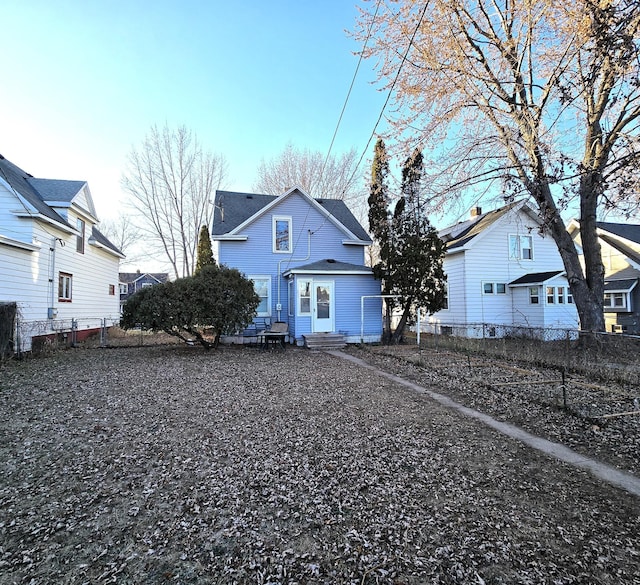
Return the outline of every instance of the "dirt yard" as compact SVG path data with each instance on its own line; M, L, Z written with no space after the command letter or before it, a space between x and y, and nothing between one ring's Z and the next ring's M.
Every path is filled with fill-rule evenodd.
M369 371L329 354L290 349L283 353L229 348L208 352L196 347L145 347L137 348L72 350L33 360L0 364L0 584L141 583L419 584L640 584L640 500L557 462ZM395 357L357 351L359 356L405 376L415 376L445 394L449 389L424 368ZM533 426L535 409L520 418ZM468 387L460 396L473 396ZM546 434L547 421L538 426Z

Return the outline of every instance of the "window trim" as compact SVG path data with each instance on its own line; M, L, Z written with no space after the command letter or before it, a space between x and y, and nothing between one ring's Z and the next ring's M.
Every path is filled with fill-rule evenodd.
M73 299L72 295L73 287L73 275L70 273L60 271L58 275L58 301L61 302L70 303Z
M81 235L76 236L76 252L82 254L86 253L85 252L86 223L82 218L78 217L76 220L76 227L80 234Z
M529 304L535 305L539 305L540 303L540 287L538 286L530 286L529 288L528 286L529 294ZM533 301L534 297L537 300Z
M298 316L303 316L307 317L312 315L312 304L311 300L312 296L313 279L309 278L302 278L297 280L296 295L296 302L297 312ZM303 297L301 294L300 285L304 283L308 283L309 289L309 295ZM309 310L306 312L302 310L302 298L309 298Z
M623 291L609 291L604 293L603 306L606 312L629 312L629 296L627 292ZM620 296L623 302L623 305L615 305L615 296ZM608 296L610 300L610 304L606 303Z
M495 286L493 282L486 281L482 281L482 294L485 295L494 295L495 293ZM490 287L490 291L487 291L486 288L488 286Z
M274 215L272 218L272 249L273 253L280 254L292 254L292 217L288 216ZM277 237L277 226L278 222L287 222L288 228L288 245L286 250L279 249L277 245L278 238Z
M262 275L259 274L255 275L249 275L248 279L252 281L254 285L254 291L255 287L256 281L267 281L267 311L258 311L256 308L256 316L261 317L271 317L272 313L272 279L271 275ZM259 297L262 299L263 297ZM257 289L256 292L257 295Z
M534 260L534 245L533 236L531 235L509 234L508 239L508 248L509 260L520 261L525 261L529 262ZM524 248L530 250L530 258L523 258L523 252ZM527 239L531 245L527 247L523 247L521 243L522 239ZM511 244L515 240L515 247Z

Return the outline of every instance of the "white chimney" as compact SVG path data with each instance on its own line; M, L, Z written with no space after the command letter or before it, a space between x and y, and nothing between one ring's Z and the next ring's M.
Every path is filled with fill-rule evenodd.
M481 207L477 206L476 206L472 208L471 207L470 214L471 218L474 218L479 216L482 215L482 211Z

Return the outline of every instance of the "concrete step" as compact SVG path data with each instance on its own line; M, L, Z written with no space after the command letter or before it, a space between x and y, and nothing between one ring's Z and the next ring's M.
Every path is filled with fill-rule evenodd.
M313 334L303 335L304 341L304 346L309 349L316 350L337 349L341 349L345 347L346 343L343 335L335 333L317 333Z

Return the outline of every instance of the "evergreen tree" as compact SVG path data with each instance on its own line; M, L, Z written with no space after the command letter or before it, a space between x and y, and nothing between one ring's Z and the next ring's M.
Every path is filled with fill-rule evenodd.
M199 272L204 266L210 265L214 265L215 261L213 257L211 241L208 228L205 224L200 228L197 250L197 258L196 262L195 273Z
M388 279L388 272L391 246L390 233L388 181L389 169L389 160L383 140L379 138L376 142L374 149L374 155L371 172L370 193L368 198L369 210L368 214L369 224L369 229L378 247L378 261L372 266L375 277L381 280L383 294L391 294ZM382 341L388 341L391 321L392 299L385 299L385 334Z
M423 157L417 149L406 161L402 170L402 196L396 205L392 221L392 246L390 253L388 277L391 293L401 297L399 304L403 311L401 319L392 336L390 341L396 343L400 341L406 324L415 317L416 307L424 308L431 314L443 308L446 289L446 279L442 265L445 252L445 245L442 241L424 213L422 197Z

